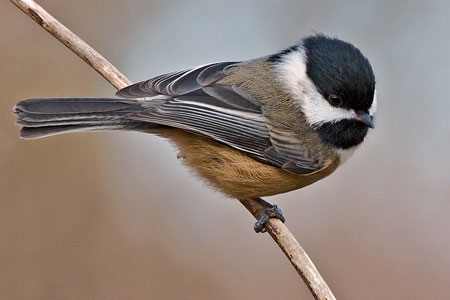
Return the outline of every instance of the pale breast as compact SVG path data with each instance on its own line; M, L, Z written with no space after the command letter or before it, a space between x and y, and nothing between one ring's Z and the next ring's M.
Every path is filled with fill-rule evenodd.
M197 174L213 187L225 194L231 197L244 199L274 195L298 189L313 183L329 175L336 169L339 164L339 156L331 157L324 167L317 171L307 175L293 174L278 168L265 164L253 159L241 152L224 145L199 136L176 129L159 129L158 132L152 132L169 139L180 151L179 156L182 160L184 165L195 171Z

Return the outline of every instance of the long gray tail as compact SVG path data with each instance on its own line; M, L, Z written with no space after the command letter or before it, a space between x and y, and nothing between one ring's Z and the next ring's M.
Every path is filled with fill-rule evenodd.
M118 129L137 129L140 127L152 127L152 124L133 120L126 117L149 108L143 106L144 101L138 100L98 98L42 98L40 99L31 99L22 101L16 104L14 108L14 112L17 116L17 124L23 126L19 136L26 139L33 139L67 132L93 130Z

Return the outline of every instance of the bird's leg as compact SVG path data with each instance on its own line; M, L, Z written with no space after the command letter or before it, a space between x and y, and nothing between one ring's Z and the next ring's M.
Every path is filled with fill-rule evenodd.
M276 218L280 220L284 223L285 222L285 218L282 213L282 210L276 205L270 203L266 201L261 198L257 198L255 199L251 199L260 205L263 209L263 211L254 226L255 233L256 232L262 232L262 233L266 232L265 225L270 218Z
M271 203L267 202L261 198L255 198L251 199L241 200L245 206L253 204L256 205L258 212L257 216L257 221L254 226L254 229L256 233L262 232L262 233L266 232L265 225L270 218L276 218L280 220L284 223L285 219L280 208L276 205L272 205ZM251 203L246 202L250 201Z

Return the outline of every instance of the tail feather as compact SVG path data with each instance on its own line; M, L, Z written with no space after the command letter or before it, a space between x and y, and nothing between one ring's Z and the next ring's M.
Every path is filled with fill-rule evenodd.
M115 125L108 126L104 125L100 126L82 125L64 125L60 126L35 127L23 127L19 133L19 137L25 139L36 139L65 133L78 132L89 131L108 130L123 129L126 127L119 125L113 126Z
M40 99L30 99L19 102L14 108L14 112L17 116L17 124L23 126L20 137L27 139L39 138L62 133L79 131L133 128L151 127L156 125L139 121L132 120L126 117L131 114L136 113L149 108L143 106L143 101L139 100L96 98L44 98Z

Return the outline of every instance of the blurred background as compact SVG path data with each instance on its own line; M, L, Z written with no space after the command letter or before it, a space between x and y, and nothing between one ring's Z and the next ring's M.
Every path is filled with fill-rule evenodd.
M311 256L338 299L450 299L450 120L450 75L450 1L244 1L82 0L78 1L40 0L40 4L101 53L134 82L160 74L214 61L250 59L277 51L316 31L351 41L370 59L376 73L379 107L376 127L353 158L331 176L309 187L266 199L283 207L288 226ZM10 3L0 2L0 65L1 69L0 136L0 299L312 299L306 287L269 235L253 233L253 218L239 203L213 191L187 171L176 158L176 150L162 139L141 133L113 132L72 134L31 141L20 140L11 110L16 101L32 97L79 96L112 96L115 91L104 79Z

